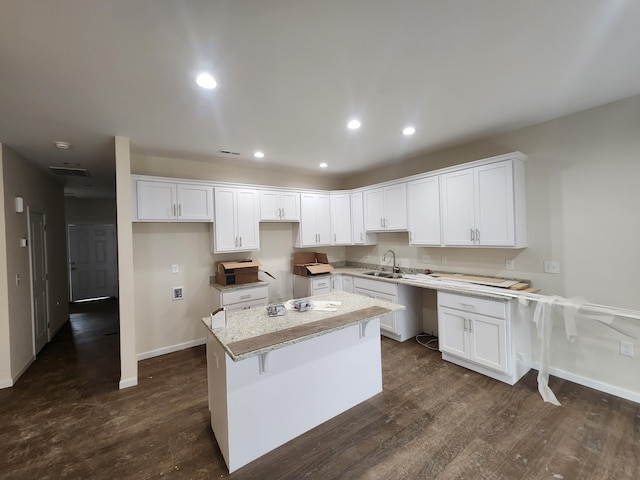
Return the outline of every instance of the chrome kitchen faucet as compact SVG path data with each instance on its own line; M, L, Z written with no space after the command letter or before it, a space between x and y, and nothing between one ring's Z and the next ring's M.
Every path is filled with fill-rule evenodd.
M382 257L383 261L386 261L386 257L387 253L391 253L393 257L393 263L392 272L395 273L399 273L400 269L398 265L396 265L396 255L394 251L390 249L384 253Z

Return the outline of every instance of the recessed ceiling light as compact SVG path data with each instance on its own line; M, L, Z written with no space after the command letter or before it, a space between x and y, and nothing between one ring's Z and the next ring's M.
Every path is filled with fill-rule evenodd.
M203 73L198 75L196 79L196 83L201 87L207 89L212 89L216 88L217 84L215 80L210 74L206 73Z
M408 136L413 135L416 131L414 127L409 126L409 127L404 128L402 132L404 134L402 135Z
M321 168L326 168L328 167L328 163L324 162L320 163L318 166Z
M359 120L354 119L350 121L349 121L347 125L348 128L354 130L360 128L361 124Z
M260 151L256 151L254 154L254 157L258 158L262 158L264 157L264 153Z
M71 144L67 142L61 141L55 141L54 144L58 149L63 149L65 150L70 148L71 146Z

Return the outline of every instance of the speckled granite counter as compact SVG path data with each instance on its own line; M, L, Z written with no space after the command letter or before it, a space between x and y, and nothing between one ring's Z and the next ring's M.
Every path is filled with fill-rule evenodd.
M237 290L256 287L257 286L267 286L270 284L265 281L261 281L250 283L234 285L224 285L218 284L215 280L215 276L210 276L210 286L220 291L226 291Z
M265 308L255 308L227 312L227 327L212 329L209 316L202 319L205 325L232 359L238 361L311 338L338 330L372 318L379 317L395 310L405 309L404 306L380 300L344 292L336 292L309 298L313 300L328 300L342 302L335 312L314 310L300 312L288 310L285 316L269 317Z

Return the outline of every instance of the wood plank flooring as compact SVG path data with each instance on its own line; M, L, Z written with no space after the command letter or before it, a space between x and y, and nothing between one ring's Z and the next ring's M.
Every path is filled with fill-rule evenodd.
M197 479L520 479L640 479L640 405L553 377L550 383L563 405L558 407L543 403L537 392L533 370L514 388L441 360L440 355L410 340L402 344L382 338L384 392L229 475L208 423L205 347L198 347L140 362L138 387L117 391L119 376L117 319L113 302L105 302L102 309L87 305L85 313L76 313L13 388L0 390L0 479L154 479L162 477Z

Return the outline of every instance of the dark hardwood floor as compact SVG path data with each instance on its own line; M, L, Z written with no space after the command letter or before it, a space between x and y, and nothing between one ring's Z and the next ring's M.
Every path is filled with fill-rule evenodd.
M139 386L117 391L119 378L118 329L115 301L76 307L70 323L65 325L13 388L0 390L0 479L154 479L159 478L312 479L640 479L640 405L552 377L551 385L562 404L562 408L543 403L537 392L533 370L514 388L441 360L439 353L431 351L411 340L401 344L387 339L382 339L384 392L229 475L209 426L206 392L206 367L204 346L139 362Z

